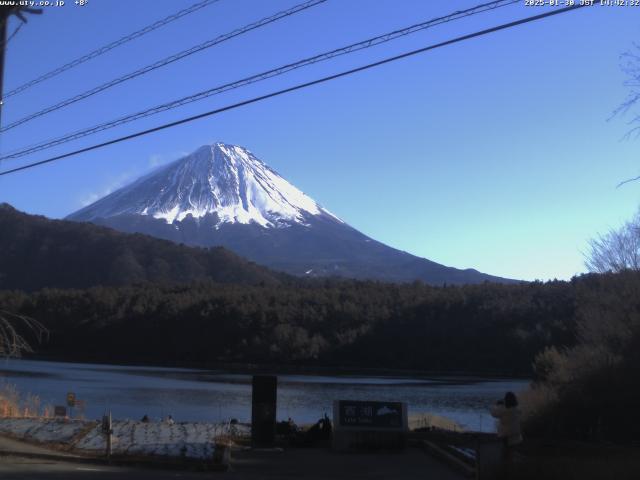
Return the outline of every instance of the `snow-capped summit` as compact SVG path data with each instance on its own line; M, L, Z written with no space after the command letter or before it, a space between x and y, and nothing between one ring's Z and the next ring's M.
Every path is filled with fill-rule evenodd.
M161 168L116 191L91 205L71 215L70 219L92 220L130 214L147 216L163 220L169 224L183 220L189 216L198 219L211 214L217 215L217 226L224 223L256 224L266 228L286 226L292 223L305 224L307 217L321 215L340 220L286 180L245 148L218 142L209 146L203 146L193 153Z
M434 284L455 284L505 280L470 269L460 270L403 252L376 241L343 222L286 180L245 148L221 143L200 148L187 156L160 168L67 217L77 221L89 221L122 231L142 233L192 246L223 246L246 258L271 268L302 276L321 276L325 275L401 282L419 280Z

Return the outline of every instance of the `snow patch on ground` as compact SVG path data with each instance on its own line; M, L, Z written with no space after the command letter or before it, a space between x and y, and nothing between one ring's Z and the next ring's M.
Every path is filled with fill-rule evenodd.
M112 449L114 455L145 456L155 456L202 459L211 458L214 450L216 439L222 437L231 438L249 435L249 426L237 425L189 422L171 424L164 422L144 422L127 420L117 421L113 422L113 436ZM106 451L106 437L101 431L100 422L58 419L0 418L0 434L6 434L12 437L43 444L63 444L73 453L100 454Z
M0 433L8 434L11 436L29 441L34 441L40 443L48 443L71 444L74 438L87 428L87 422L76 420L62 421L55 419L8 418L2 418L0 421Z

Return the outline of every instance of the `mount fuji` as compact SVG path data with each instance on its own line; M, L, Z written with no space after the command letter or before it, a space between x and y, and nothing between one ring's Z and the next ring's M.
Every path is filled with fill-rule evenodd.
M485 281L508 282L509 280L481 273L472 269L461 270L436 263L387 246L368 237L350 226L290 183L245 148L221 143L198 148L194 153L164 166L68 216L68 220L90 222L130 233L142 233L192 246L223 246L259 264L300 276L334 276L401 282L420 280L433 284L451 284L480 283Z

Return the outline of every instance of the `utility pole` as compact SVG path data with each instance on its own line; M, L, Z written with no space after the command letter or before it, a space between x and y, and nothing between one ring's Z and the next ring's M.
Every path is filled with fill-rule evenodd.
M24 23L28 22L24 14L41 14L43 10L20 6L2 6L0 9L0 90L0 126L1 124L1 114L4 101L4 91L3 86L4 74L5 52L8 39L8 23L11 15L15 15Z
M3 87L4 73L5 53L5 49L7 41L7 34L8 20L11 13L12 7L6 7L5 5L0 13L0 39L1 43L0 52L0 126L1 124L1 117L2 107L4 102L3 97L4 91Z
M112 455L112 441L113 431L112 414L110 409L107 414L105 410L102 421L102 432L106 437L106 456L109 463Z

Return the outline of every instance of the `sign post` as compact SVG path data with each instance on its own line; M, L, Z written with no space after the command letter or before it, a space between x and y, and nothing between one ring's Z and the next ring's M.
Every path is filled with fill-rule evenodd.
M76 396L74 392L68 392L67 395L67 405L69 408L69 417L72 418L73 416L73 407L75 406L76 402Z
M334 450L343 451L358 449L403 449L406 445L408 426L407 404L403 402L390 402L344 400L334 401L333 412L333 419L334 425L332 446Z
M102 424L102 431L106 436L106 455L108 460L112 459L111 458L112 452L112 436L113 432L112 423L112 418L111 411L107 412L103 415Z

